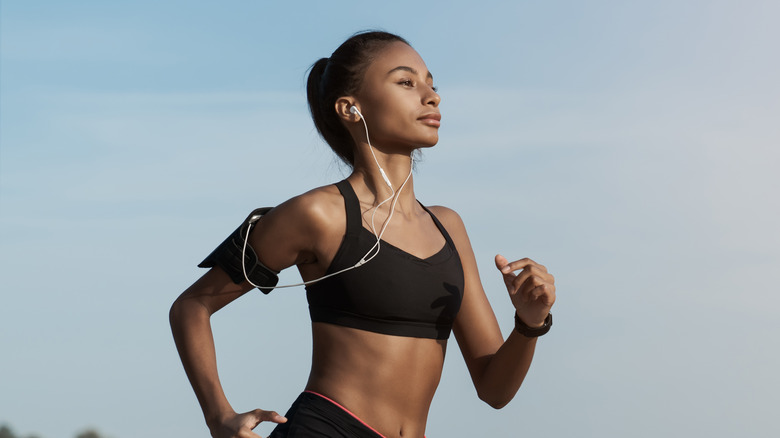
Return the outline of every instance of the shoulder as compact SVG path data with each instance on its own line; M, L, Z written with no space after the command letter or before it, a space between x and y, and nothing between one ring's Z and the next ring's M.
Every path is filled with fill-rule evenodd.
M250 237L250 243L266 266L279 271L291 265L308 263L319 258L323 251L323 247L330 247L334 236L343 236L346 225L344 203L337 187L330 185L317 188L292 198L272 209L257 222Z
M427 207L436 217L448 231L451 230L453 231L462 229L465 230L465 227L459 214L452 209L444 206L435 205Z
M467 231L462 219L458 213L452 209L447 207L437 205L426 207L432 212L445 228L458 247L468 245L469 247Z
M271 210L264 218L268 222L278 225L285 225L294 227L301 231L302 228L316 230L334 224L334 217L344 216L344 204L343 199L337 187L332 184L325 186L319 187L289 199Z

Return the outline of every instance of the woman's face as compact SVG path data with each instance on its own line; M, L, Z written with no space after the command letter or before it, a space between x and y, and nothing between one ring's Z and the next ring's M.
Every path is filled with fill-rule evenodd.
M433 78L419 54L409 46L401 42L394 42L385 47L367 68L359 91L355 96L357 104L367 123L372 144L392 150L398 148L404 149L434 146L438 141L438 130L440 123L440 115L438 107L440 99L433 86Z

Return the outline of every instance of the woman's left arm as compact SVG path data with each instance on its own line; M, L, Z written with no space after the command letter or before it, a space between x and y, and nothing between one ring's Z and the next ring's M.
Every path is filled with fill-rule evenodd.
M527 337L514 329L505 341L495 315L489 303L481 283L473 251L462 220L454 211L439 206L436 213L447 229L456 245L463 267L465 284L463 301L453 328L454 333L480 399L497 409L501 408L511 401L525 378L533 357L537 337ZM522 259L510 263L502 256L498 255L495 260L496 266L500 271L516 313L524 324L532 328L542 326L555 300L554 277L547 272L546 268L530 259ZM513 318L505 311L507 318Z

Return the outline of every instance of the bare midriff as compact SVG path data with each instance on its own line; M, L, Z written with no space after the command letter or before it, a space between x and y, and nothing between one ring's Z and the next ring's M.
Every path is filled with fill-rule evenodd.
M313 348L312 367L306 390L324 395L348 410L366 424L388 438L423 438L429 408L440 379L446 350L446 340L403 337L386 335L324 323L313 323Z

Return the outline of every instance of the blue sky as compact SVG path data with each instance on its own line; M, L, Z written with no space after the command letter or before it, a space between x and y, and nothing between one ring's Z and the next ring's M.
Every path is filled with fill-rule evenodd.
M404 35L418 50L435 76L443 98L440 144L426 152L414 180L420 201L454 207L466 221L490 300L506 334L512 327L511 306L491 260L495 253L538 259L556 275L559 295L553 331L540 342L530 375L513 403L496 412L477 399L454 339L429 419L428 436L574 436L579 437L778 436L775 408L780 405L779 299L780 269L780 173L780 61L776 55L778 3L767 1L363 2L7 1L0 3L0 317L0 419L19 433L38 433L44 438L69 437L89 426L115 438L208 436L199 408L180 365L166 323L170 302L203 272L194 267L255 206L274 205L307 189L339 180L345 173L318 137L308 117L303 88L306 69L358 29L381 28ZM248 295L213 317L222 382L235 409L286 409L305 384L309 363L309 322L302 288ZM281 281L297 280L291 271Z

